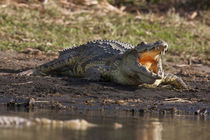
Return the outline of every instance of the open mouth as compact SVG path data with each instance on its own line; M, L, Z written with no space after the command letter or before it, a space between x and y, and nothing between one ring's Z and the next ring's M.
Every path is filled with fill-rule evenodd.
M144 52L140 54L140 57L138 59L139 64L145 67L150 71L156 74L158 74L159 69L158 65L160 58L161 60L161 56L162 52L164 54L167 49L163 46L160 46L160 47L147 51Z

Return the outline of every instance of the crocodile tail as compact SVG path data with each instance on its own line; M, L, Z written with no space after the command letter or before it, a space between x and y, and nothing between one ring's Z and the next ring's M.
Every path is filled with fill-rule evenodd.
M71 65L73 63L74 59L70 56L66 57L60 57L57 59L55 59L38 67L38 71L42 74L47 74L49 73L57 70L68 65Z

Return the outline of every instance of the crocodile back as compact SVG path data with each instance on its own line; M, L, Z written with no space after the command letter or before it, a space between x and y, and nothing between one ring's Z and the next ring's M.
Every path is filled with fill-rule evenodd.
M95 40L82 45L76 47L76 46L70 48L64 49L64 50L60 52L58 59L56 59L52 61L41 66L40 67L40 71L44 73L50 72L51 71L60 70L64 71L65 70L72 71L74 76L81 76L88 69L95 66L100 67L110 67L110 65L115 66L115 64L119 62L120 61L117 61L122 59L124 53L128 50L135 47L132 45L118 41L108 40Z
M107 54L114 54L114 55L118 54L122 54L129 49L134 48L134 46L133 45L118 41L112 40L93 40L95 41L91 41L86 44L81 45L77 47L78 46L75 46L68 48L65 49L59 53L59 57L71 53L75 52L80 53L88 51L94 53L100 53L97 51L102 51ZM95 52L92 52L93 51Z

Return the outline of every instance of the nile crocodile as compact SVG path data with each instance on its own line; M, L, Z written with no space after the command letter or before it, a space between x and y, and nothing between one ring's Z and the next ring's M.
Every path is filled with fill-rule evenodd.
M126 85L143 85L153 87L155 87L162 83L164 83L176 86L178 88L187 88L187 87L183 80L175 75L171 74L165 74L162 67L162 61L161 56L166 52L168 48L168 44L163 41L158 41L151 43L141 42L136 46L118 41L108 40L95 40L82 45L69 48L65 49L61 51L58 58L40 66L32 70L30 70L20 73L25 75L48 74L54 74L64 76L68 76L81 77L89 80L98 81L110 81L121 84Z

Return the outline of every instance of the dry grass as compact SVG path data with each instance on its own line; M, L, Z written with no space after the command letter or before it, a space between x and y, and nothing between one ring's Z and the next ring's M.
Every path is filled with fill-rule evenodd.
M172 11L164 15L160 16L151 13L147 14L140 14L136 15L127 13L110 9L106 9L101 5L95 5L90 7L75 5L71 3L66 4L65 7L60 3L58 4L51 0L47 4L42 6L38 3L22 4L16 4L0 5L0 48L3 50L10 49L14 49L18 51L28 48L36 48L44 51L51 50L56 50L84 43L90 40L101 39L107 39L118 40L134 44L137 44L141 41L145 41L150 42L162 39L168 42L170 46L169 53L175 55L181 55L189 57L196 57L203 62L209 62L210 46L210 42L209 38L210 34L210 27L198 21L189 21L181 17L176 13Z

